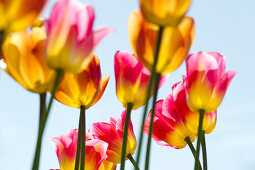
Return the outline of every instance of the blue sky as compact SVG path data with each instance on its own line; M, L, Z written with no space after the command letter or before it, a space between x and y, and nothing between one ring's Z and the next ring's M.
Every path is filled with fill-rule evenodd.
M255 149L255 125L254 121L255 117L254 99L255 93L254 59L255 41L255 21L254 23L255 14L254 9L255 1L247 0L242 1L234 0L216 0L212 1L202 0L194 0L187 15L194 17L196 24L196 31L195 40L191 49L190 53L201 51L217 51L223 54L227 57L227 70L233 69L238 72L230 85L223 101L218 110L218 118L216 128L212 133L206 136L207 144L209 169L214 170L223 170L227 169L236 170L253 170L255 167L255 161L254 157ZM38 125L39 99L38 95L27 91L1 70L0 75L0 170L25 170L30 169L34 153ZM115 93L115 86L113 62L114 53L118 50L123 50L131 52L127 30L127 21L130 13L139 7L138 0L119 1L115 0L89 0L84 3L94 6L96 14L95 29L106 26L110 26L115 29L115 33L105 38L94 53L99 56L101 63L102 73L104 77L111 76L108 86L101 100L94 106L87 111L87 128L90 128L92 123L102 121L108 121L109 116L118 118L123 110L122 104L118 100ZM77 127L78 123L79 109L71 108L55 101L53 108L48 121L43 141L40 170L46 170L52 168L59 168L56 155L50 139L61 134L65 134L71 129ZM152 147L150 169L155 170L159 169L164 170L168 169L179 170L193 169L193 158L188 148L178 150L168 147L159 146L153 140ZM185 64L182 64L175 72L171 73L168 80L160 90L159 95L159 99L166 97L171 91L171 86L176 82L180 81L185 71ZM140 120L143 108L131 113L135 132L137 135L141 120ZM48 16L50 9L57 0L50 0L44 11L44 15ZM126 169L131 169L131 165L128 161Z

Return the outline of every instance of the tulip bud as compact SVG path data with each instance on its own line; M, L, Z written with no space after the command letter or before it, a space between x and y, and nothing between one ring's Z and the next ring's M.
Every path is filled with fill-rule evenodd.
M118 98L125 108L127 108L127 103L132 103L133 105L133 109L136 109L144 105L146 101L147 88L149 83L149 79L151 74L135 56L127 52L119 51L115 53L114 64L115 75L116 87L116 93ZM166 79L167 76L163 76L161 79L160 86L162 86L162 85Z

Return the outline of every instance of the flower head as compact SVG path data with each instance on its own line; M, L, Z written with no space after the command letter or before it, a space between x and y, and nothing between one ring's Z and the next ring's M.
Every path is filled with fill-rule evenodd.
M115 53L114 64L115 75L116 87L116 93L118 98L126 109L128 103L132 103L134 105L132 109L136 109L144 105L145 103L146 96L149 79L151 74L135 56L127 52L119 51ZM161 80L160 86L163 84L166 79L166 76L163 76Z
M99 139L107 143L108 143L108 147L107 152L108 157L107 160L112 162L115 163L120 163L122 146L122 142L124 126L126 114L126 110L122 112L121 116L117 121L113 118L110 118L110 123L101 122L92 124L92 127L89 132L90 132L95 139ZM130 120L129 124L127 142L127 146L126 155L130 154L133 155L135 151L136 147L136 139L133 130L133 126L131 120Z
M140 4L141 10L143 14L146 19L147 20L152 23L163 26L175 26L179 24L183 18L189 7L191 0L160 0L162 1L156 0L140 0Z
M192 110L197 111L202 109L208 112L216 110L220 104L233 77L235 76L236 72L232 70L225 73L225 57L220 54L216 52L198 52L200 53L190 54L186 60L187 77L184 77L184 85L186 90L187 100L189 106Z
M158 61L157 65L156 72L162 75L173 71L180 66L186 57L193 41L194 37L194 20L189 17L185 17L179 25L175 27L164 27L159 51ZM135 54L144 65L147 69L151 70L154 62L154 57L159 31L159 26L150 23L145 20L140 11L136 11L130 14L128 24L128 28L129 36L131 47Z
M51 67L55 69L61 69L66 72L70 72L77 73L82 71L90 62L93 57L92 53L95 48L103 37L112 32L113 30L109 28L105 28L97 31L92 30L94 19L94 9L90 6L86 6L81 2L77 0L61 0L54 6L49 20L47 26L47 36L48 34L47 43L47 64Z
M78 129L72 129L67 135L63 135L56 137L52 138L52 141L55 147L57 156L59 161L60 169L63 170L73 170L75 165L75 161L76 151L78 132ZM85 170L98 170L103 161L107 158L106 152L108 144L98 139L88 139L87 137L86 144L86 149L85 166Z
M100 64L99 60L97 56L93 55L93 58L87 68L80 73L65 73L61 82L57 90L55 97L58 101L68 106L80 108L81 106L85 106L86 109L98 102L98 101L102 96L108 83L109 79L109 77L106 78L102 80L100 65Z
M9 32L14 32L24 30L30 25L31 25L36 18L37 18L44 6L47 1L48 0L1 0L0 3L0 30L3 30Z
M191 141L194 141L197 135L198 124L199 120L199 113L190 110L186 102L185 90L182 82L180 82L175 84L172 88L172 92L163 100L159 100L156 104L156 109L155 113L153 134L152 136L156 142L160 145L166 146L170 146L175 148L180 149L186 146L185 138L189 137ZM210 133L214 130L216 123L216 111L208 113L205 113L202 130L206 133ZM145 133L148 133L149 126L150 122L150 118L151 112L146 120Z
M20 84L25 88L30 91L37 93L45 93L51 89L52 85L55 75L54 70L50 69L47 65L44 57L46 52L44 52L46 36L45 27L41 26L42 27L32 27L30 33L23 31L17 32L10 35L5 40L2 48L3 52L3 57L1 67L12 77Z

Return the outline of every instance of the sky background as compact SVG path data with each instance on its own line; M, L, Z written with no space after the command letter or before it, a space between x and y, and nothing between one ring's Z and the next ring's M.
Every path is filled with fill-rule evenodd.
M187 15L193 17L196 23L195 40L190 51L192 53L200 51L218 51L227 57L227 70L233 69L238 72L230 85L223 101L218 110L218 116L216 128L212 133L206 136L208 160L209 170L224 170L228 169L235 170L255 170L255 125L254 121L255 117L255 78L254 74L255 26L255 10L254 12L255 1L249 0L215 0L211 1L207 0L193 0L192 4ZM31 168L35 147L38 129L39 95L27 91L5 73L1 71L0 74L0 170L27 170ZM122 50L131 52L127 29L127 22L130 13L139 7L138 0L88 0L84 3L94 6L96 17L94 29L110 26L115 29L115 33L106 37L99 45L95 52L100 59L102 72L103 77L111 76L109 83L101 100L86 112L87 122L86 129L90 128L92 123L104 121L107 122L110 116L118 118L123 110L122 104L118 101L115 91L115 85L113 61L114 54L118 50ZM79 116L79 110L74 108L69 107L55 101L47 123L46 129L44 134L40 165L40 170L47 170L51 168L59 168L57 157L51 142L51 138L62 134L66 134L70 129L77 128ZM152 145L150 168L152 170L184 170L193 169L194 163L193 157L188 147L178 150L169 147L159 146L153 140ZM183 64L177 70L170 74L169 78L159 92L159 99L166 97L171 91L171 86L182 79L182 75L185 74L185 64ZM142 115L143 108L132 112L132 119L135 133L138 134ZM56 0L49 0L43 14L48 17L52 7ZM131 164L127 162L127 170L131 169ZM143 169L144 157L141 162L142 164L141 169Z

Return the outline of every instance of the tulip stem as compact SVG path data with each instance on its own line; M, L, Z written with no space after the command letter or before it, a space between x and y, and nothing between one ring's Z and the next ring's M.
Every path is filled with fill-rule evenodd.
M146 157L145 166L145 170L148 170L149 168L149 161L150 155L151 141L153 129L154 124L153 122L155 113L155 109L157 98L159 84L161 76L158 72L155 77L155 81L154 94L152 110L151 114L149 131L147 144Z
M201 109L199 111L199 124L198 131L197 144L196 149L195 164L195 170L196 170L200 169L198 168L199 166L198 167L199 160L200 146L202 134L202 129L203 121L205 110Z
M186 137L185 140L185 141L188 145L195 159L196 151L190 139L190 137ZM199 169L202 170L202 168L199 160Z
M39 112L40 110L39 114L40 112L39 119L39 130L40 128L42 119L43 119L46 108L46 99L47 93L41 93L40 95L39 93L40 99L40 108ZM39 131L38 132L39 134Z
M135 160L134 159L131 154L128 154L127 157L136 169L140 170L140 169L137 164Z
M156 70L156 66L158 62L158 58L160 46L162 36L164 27L161 27L160 25L159 30L157 44L154 58L154 62L152 67L151 74L149 81L149 83L147 91L145 105L142 119L141 128L139 136L139 140L137 152L136 161L137 165L139 166L140 157L141 149L143 138L144 132L143 134L145 123L145 121L147 113L148 108L149 100L151 96L152 86L154 79ZM137 168L136 170L138 170Z
M75 169L73 170L79 170L80 158L81 148L80 150L81 146L81 133L82 129L81 126L82 122L81 124L82 112L80 108L79 126L78 131L78 136L77 143L76 152L75 165Z
M202 138L201 143L202 147L203 159L203 170L207 170L207 155L206 148L205 135L205 131L203 131L202 134Z
M125 121L123 134L122 145L121 160L121 165L120 169L123 170L124 170L125 166L126 152L127 141L128 131L129 124L131 112L133 107L133 104L132 103L128 103L127 105L127 109Z
M84 170L85 168L85 161L86 145L86 128L85 124L86 126L85 111L85 106L82 105L80 108L81 116L80 114L81 118L81 163L80 170Z
M6 35L5 31L1 30L0 33L0 47L2 48ZM3 56L2 53L2 49L0 52L0 58L4 57Z
M48 106L43 115L42 119L39 124L42 124L39 127L39 133L38 133L36 149L34 158L32 170L38 170L39 166L40 154L41 150L41 146L43 134L47 120L48 117L50 112L51 107L53 103L53 101L56 91L61 79L63 71L62 70L58 70L55 72L57 72L53 88L52 93Z

